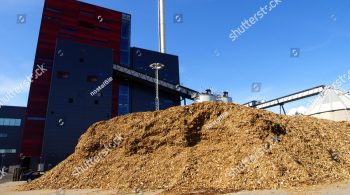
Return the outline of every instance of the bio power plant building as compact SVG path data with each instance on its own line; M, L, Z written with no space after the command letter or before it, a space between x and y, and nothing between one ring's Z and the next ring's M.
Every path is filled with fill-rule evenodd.
M180 98L189 98L193 90L180 86L179 69L179 60L177 56L147 50L142 48L130 47L131 23L131 15L119 12L74 0L46 0L44 6L34 65L43 65L48 71L38 78L31 84L26 112L24 119L24 125L21 152L22 165L28 167L35 167L40 163L45 164L46 168L50 168L66 158L72 153L79 138L89 126L98 121L106 120L116 116L134 112L154 110L154 71L148 67L153 62L165 64L165 68L159 72L160 88L160 108L164 109L173 106L180 105Z

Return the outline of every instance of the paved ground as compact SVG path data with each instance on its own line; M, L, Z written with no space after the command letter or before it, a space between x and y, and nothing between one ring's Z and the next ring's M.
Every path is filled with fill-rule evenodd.
M8 182L0 184L0 195L101 195L132 195L136 194L141 195L152 195L157 194L160 192L136 193L131 192L129 193L124 193L102 190L44 190L24 191L16 191L16 187L19 185L26 183L25 181L20 181L22 182Z
M7 182L11 182L13 178L13 174L9 173L5 173L7 174L0 179L0 184L6 183Z
M254 191L250 191L234 193L233 195L297 195L301 194L310 195L350 195L350 181L342 183L325 186L319 186L311 187L307 189L298 189L290 191L272 190ZM8 182L0 184L0 195L94 195L98 194L105 195L127 195L138 194L136 193L119 193L110 191L98 190L41 190L20 192L15 190L16 186L17 186L22 184L26 182ZM152 192L144 193L142 194L145 195L149 195L158 194L160 191L156 192ZM141 195L142 193L137 193Z

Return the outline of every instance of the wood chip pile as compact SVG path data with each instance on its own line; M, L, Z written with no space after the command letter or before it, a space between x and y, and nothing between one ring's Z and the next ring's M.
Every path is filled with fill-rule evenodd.
M319 184L326 184L345 180L350 178L350 124L345 122L335 122L303 116L284 116L261 110L253 109L234 104L214 103L201 103L183 107L174 107L158 112L151 112L135 113L94 124L81 137L74 153L69 157L40 178L20 188L24 190L35 189L79 189L96 188L118 190L132 190L136 189L144 191L160 189L171 192L234 192L244 190L271 189L302 187ZM93 159L89 166L85 166L89 160Z

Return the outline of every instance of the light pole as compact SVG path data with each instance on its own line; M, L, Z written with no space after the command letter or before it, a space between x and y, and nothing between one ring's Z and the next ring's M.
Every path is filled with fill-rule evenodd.
M155 104L155 110L158 111L159 111L159 91L158 87L159 83L158 76L158 71L163 68L164 68L164 65L160 63L152 63L149 67L155 70L155 76L156 82L155 87L156 91Z

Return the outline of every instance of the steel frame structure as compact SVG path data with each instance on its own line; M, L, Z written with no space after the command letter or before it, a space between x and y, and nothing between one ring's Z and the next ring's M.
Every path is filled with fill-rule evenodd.
M280 113L281 113L283 109L284 114L286 113L283 106L284 104L302 99L317 95L321 93L324 90L325 86L326 85L321 85L316 87L315 87L298 92L288 95L271 100L265 102L257 103L254 101L243 104L244 106L251 107L259 109L265 109L269 108L280 105Z

